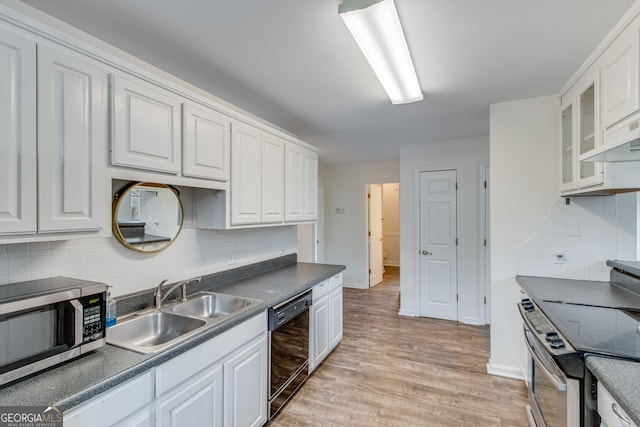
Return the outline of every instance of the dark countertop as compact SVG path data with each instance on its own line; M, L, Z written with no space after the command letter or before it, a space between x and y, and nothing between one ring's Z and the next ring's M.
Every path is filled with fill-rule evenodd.
M610 393L615 400L619 403L635 424L640 425L640 397L640 363L611 358L602 357L590 355L586 357L586 366Z
M204 277L189 293L208 290L261 300L260 304L220 324L215 325L199 334L165 351L152 355L139 354L129 350L107 345L81 357L0 388L0 406L24 405L55 406L64 411L80 404L206 341L281 302L344 270L345 266L324 264L296 263L294 254L292 264L291 257L283 257L281 262L265 262L255 267L249 266ZM118 315L135 308L151 299L152 292L146 292L118 301Z
M533 299L536 303L543 300L547 301L568 302L576 304L591 305L606 307L640 308L640 296L629 292L614 283L606 282L564 279L528 276L517 276L516 280L529 297Z

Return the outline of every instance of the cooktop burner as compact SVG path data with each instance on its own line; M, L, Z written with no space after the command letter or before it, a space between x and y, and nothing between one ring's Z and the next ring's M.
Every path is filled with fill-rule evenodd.
M601 354L640 360L640 310L634 310L582 305L549 301L543 301L539 306L553 324L572 345L578 351Z

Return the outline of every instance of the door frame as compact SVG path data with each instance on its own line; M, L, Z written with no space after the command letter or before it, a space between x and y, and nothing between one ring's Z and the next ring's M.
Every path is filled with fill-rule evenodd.
M478 167L479 169L479 185L478 189L479 207L479 228L480 232L478 252L480 256L479 263L479 277L481 281L479 288L484 290L484 301L478 302L484 305L483 309L479 311L483 314L481 321L485 324L490 324L491 300L490 260L490 238L489 213L490 203L489 199L490 189L490 166L489 162L480 162ZM486 239L486 246L483 244ZM487 186L483 185L486 181Z
M464 235L463 230L463 224L460 217L459 212L464 211L463 200L460 196L460 188L463 181L463 166L459 164L447 165L417 167L414 172L414 204L415 208L414 217L414 230L420 230L420 174L423 172L434 172L452 170L456 170L456 179L458 186L455 197L456 199L456 237L459 239L456 248L456 286L458 297L457 321L460 321L460 306L464 299L464 295L461 294L459 285L460 277L460 266L463 265L463 251L460 250L460 236ZM417 317L421 317L421 301L422 295L420 269L420 233L416 232L414 234L413 252L414 260L414 291L416 296L415 301L415 312Z

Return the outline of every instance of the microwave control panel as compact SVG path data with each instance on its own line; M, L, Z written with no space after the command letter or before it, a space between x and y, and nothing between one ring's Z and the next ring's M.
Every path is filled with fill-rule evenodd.
M97 294L81 298L80 299L83 306L83 341L84 343L99 339L104 337L104 317L105 313L104 306L104 294Z

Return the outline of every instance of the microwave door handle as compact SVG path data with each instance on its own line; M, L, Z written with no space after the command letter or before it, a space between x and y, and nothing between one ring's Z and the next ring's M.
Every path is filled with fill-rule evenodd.
M82 344L83 340L83 307L81 303L77 300L71 300L70 303L74 309L74 347Z
M529 341L529 340L525 333L525 343L531 355L536 361L543 369L542 370L545 375L554 385L558 391L565 392L567 389L567 384L557 378L554 374L549 371L543 362L537 354L535 350Z

